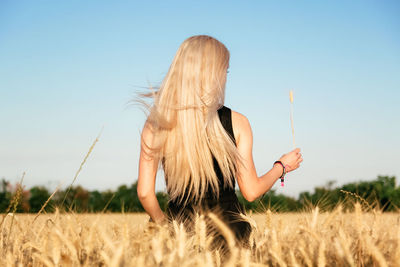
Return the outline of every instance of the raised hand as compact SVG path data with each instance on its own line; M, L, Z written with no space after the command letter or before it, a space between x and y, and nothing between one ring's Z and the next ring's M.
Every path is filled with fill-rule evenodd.
M285 165L286 171L287 173L299 168L300 164L303 160L302 156L300 152L300 148L297 148L288 153L283 155L282 156L279 160Z

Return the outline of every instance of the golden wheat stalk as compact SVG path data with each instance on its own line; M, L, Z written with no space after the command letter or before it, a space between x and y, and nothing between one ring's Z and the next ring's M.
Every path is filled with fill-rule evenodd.
M75 175L72 182L69 187L66 193L65 194L64 198L61 204L62 207L70 190L78 175L82 169L82 168L86 161L93 149L95 145L98 141L101 134L103 130L104 126L103 126L100 132L93 143L89 149L89 150L80 165L80 166ZM70 206L70 208L71 208L73 201Z
M368 201L364 199L364 198L360 196L356 193L340 189L340 191L344 193L355 197L355 198L360 200L361 202L362 203L366 205L370 210L374 210L372 206L368 203Z
M50 196L42 206L38 213L36 215L31 223L31 224L35 222L35 221L47 205L48 203L55 194L59 189L61 185L62 184L59 184L56 189Z
M22 194L22 182L24 178L25 174L25 172L24 171L20 182L16 191L16 193L12 201L13 203L12 218L10 227L8 236L7 237L7 244L9 243L9 239L11 235L12 231L12 229L15 215L14 217L14 215L17 209L18 203Z
M271 228L263 228L258 224L259 230L255 235L254 248L249 249L233 246L233 256L231 262L223 249L206 249L199 253L197 247L199 237L192 238L190 233L185 241L179 241L180 224L176 224L176 235L163 228L159 231L144 233L144 214L104 214L95 216L91 214L56 214L57 217L52 216L50 225L45 219L37 220L30 228L31 215L15 215L12 235L6 245L8 231L13 217L12 209L7 215L5 221L0 229L0 239L3 255L0 259L0 266L100 266L124 266L133 261L138 266L216 266L271 266L352 266L398 266L399 258L397 251L400 243L400 218L398 213L383 213L376 217L361 209L361 203L357 200L356 215L341 211L341 207L331 214L319 212L298 214L272 214ZM257 223L265 221L265 215L255 214L253 218ZM183 256L177 257L180 248ZM218 240L209 237L214 243ZM41 215L47 219L47 213ZM377 220L375 225L371 219ZM184 245L179 248L179 242ZM202 218L198 217L199 223Z
M295 141L294 129L293 116L293 92L294 91L290 90L289 95L291 106L290 104L291 108L290 113L291 125L293 140L293 147L296 148Z
M6 210L5 211L0 224L0 228L3 224L4 220L11 208L12 207L16 206L18 204L18 197L19 197L17 193L18 193L18 189L15 194L11 200ZM24 171L21 179L20 183L21 185L24 178L25 174L25 173ZM15 203L16 201L17 203Z
M213 221L214 225L218 227L226 241L227 244L230 251L230 256L223 265L226 266L230 267L232 266L236 266L236 262L239 251L239 249L236 244L236 241L235 236L233 232L225 222L215 214L213 212L209 212L208 214L209 218Z

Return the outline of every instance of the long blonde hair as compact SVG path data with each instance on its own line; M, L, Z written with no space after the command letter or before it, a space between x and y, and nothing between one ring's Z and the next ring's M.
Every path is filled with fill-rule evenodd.
M146 123L153 132L153 144L144 144L153 157L163 166L168 192L171 200L183 201L185 190L187 190L185 205L189 200L200 201L204 196L209 185L218 198L220 190L213 163L214 155L224 177L224 185L233 187L237 169L236 164L241 162L236 146L224 129L219 119L217 110L224 105L226 76L229 65L229 52L223 44L214 38L206 35L198 35L187 38L180 46L165 77L157 90L150 93L142 93L141 97L150 97L154 100L152 105L147 105L149 112Z

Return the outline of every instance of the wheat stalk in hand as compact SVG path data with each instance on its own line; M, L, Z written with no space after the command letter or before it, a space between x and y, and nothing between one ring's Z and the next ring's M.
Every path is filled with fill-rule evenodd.
M290 90L289 95L290 99L291 107L290 113L291 125L293 140L293 145L294 149L296 148L295 141L294 129L293 122L293 92L294 91Z

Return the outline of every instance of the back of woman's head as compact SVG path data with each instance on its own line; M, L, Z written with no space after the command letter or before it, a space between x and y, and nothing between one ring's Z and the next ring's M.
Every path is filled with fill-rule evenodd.
M217 196L219 192L218 179L214 170L212 154L217 161L223 174L226 186L233 186L233 176L236 172L235 165L238 159L238 154L235 145L225 131L218 117L217 110L224 105L226 76L229 65L229 52L223 44L214 38L206 35L191 36L183 42L176 53L171 65L157 92L142 95L151 96L155 102L151 105L146 125L153 131L154 136L152 144L145 144L152 157L162 161L167 183L167 189L171 199L183 200L185 189L189 192L186 200L199 200L203 197L209 184Z
M167 83L173 85L177 91L177 102L184 106L191 106L206 109L204 110L213 112L219 108L224 102L224 93L225 89L226 73L229 66L229 52L223 44L210 36L201 35L190 37L184 41L178 50L165 80L165 87L168 88Z

